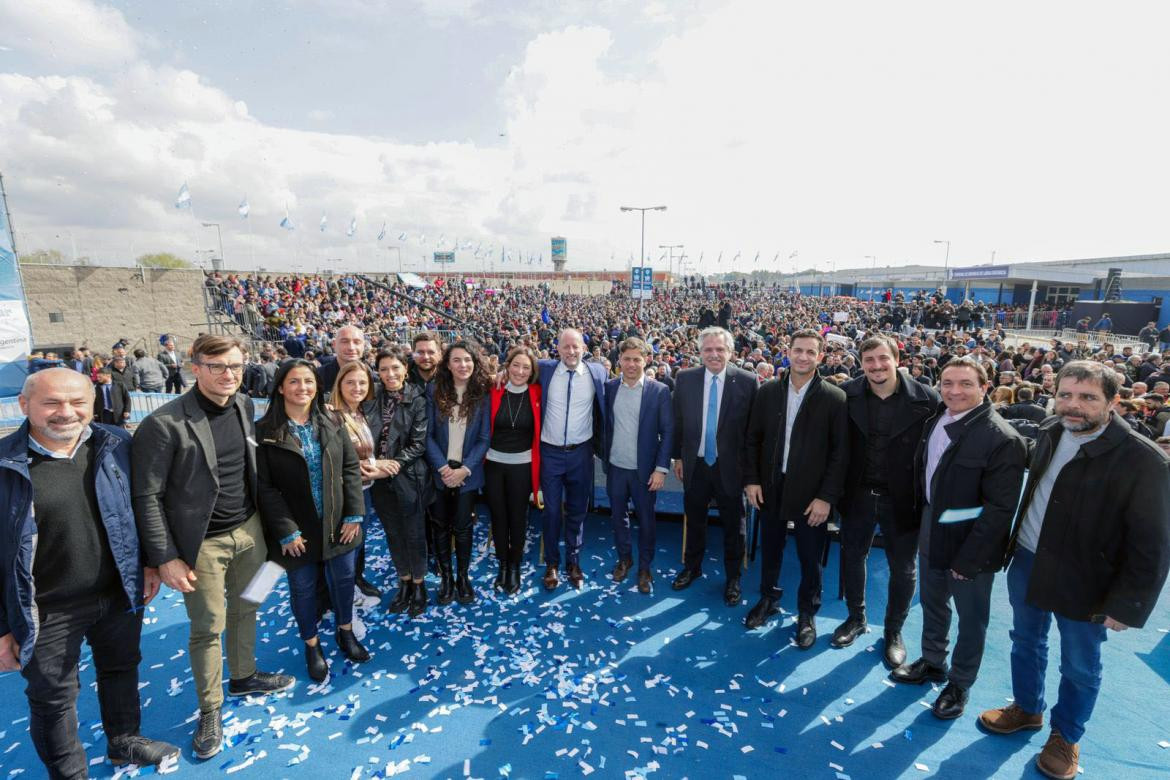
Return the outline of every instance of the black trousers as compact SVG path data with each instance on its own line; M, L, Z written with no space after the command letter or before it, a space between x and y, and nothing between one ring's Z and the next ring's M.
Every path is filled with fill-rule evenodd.
M497 559L503 565L517 566L521 564L524 552L529 508L529 497L532 492L532 467L530 463L507 464L486 460L485 465L485 495L491 516L492 535Z
M138 690L142 611L132 611L124 593L117 592L65 606L50 606L41 612L39 630L31 661L22 669L30 711L29 730L32 741L51 778L83 778L87 776L87 758L78 735L77 699L79 691L78 663L83 638L90 644L96 673L97 691L103 726L108 743L121 737L138 735L140 726L140 706Z
M170 393L181 393L185 387L185 381L182 376L181 372L176 372L172 374L169 373L165 381L165 392Z
M917 578L918 530L898 531L893 501L888 495L874 495L869 489L863 489L861 494L852 502L849 514L841 519L841 565L845 597L850 615L865 616L866 565L876 529L880 528L889 571L888 591L884 627L888 631L900 631L906 619L914 594Z
M477 491L461 492L460 488L444 488L438 491L429 519L432 525L436 556L442 569L450 569L452 542L453 537L458 572L466 572L470 565L473 525L473 510Z
M784 476L777 474L775 486L765 494L760 516L761 530L761 595L778 599L782 593L778 585L785 546L788 534L787 523L790 518L794 526L792 533L795 538L801 571L797 602L799 613L811 616L818 612L822 602L823 578L823 561L828 538L828 521L816 526L810 526L806 514L788 518L780 511L783 495Z
M717 469L719 465L709 466L700 457L694 466L689 484L684 489L684 511L686 515L686 541L684 553L684 568L700 573L705 552L708 520L708 506L713 497L716 502L723 531L725 568L727 578L739 578L741 571L746 539L746 526L741 492L729 496L722 488Z

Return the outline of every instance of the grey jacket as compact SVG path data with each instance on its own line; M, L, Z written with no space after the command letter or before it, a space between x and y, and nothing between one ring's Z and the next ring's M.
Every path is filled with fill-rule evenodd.
M146 566L156 567L177 558L194 567L218 493L217 463L210 425L192 390L169 402L143 420L135 432L132 453L132 499ZM253 400L238 392L233 401L243 421L246 440L248 478L251 494L256 499L258 492Z
M168 371L158 360L147 355L135 361L134 368L134 374L138 388L163 389L167 378Z

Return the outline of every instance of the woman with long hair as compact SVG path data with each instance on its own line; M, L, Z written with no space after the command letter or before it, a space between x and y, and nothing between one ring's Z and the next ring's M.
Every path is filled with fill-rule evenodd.
M430 518L434 524L435 551L440 567L441 583L437 601L446 605L456 598L462 604L474 603L475 595L468 574L472 548L473 512L476 493L484 484L483 460L490 445L488 394L489 381L480 347L468 341L458 341L446 347L431 390L430 419L426 451L437 493ZM452 578L451 547L453 536L458 577Z
M426 397L420 387L406 381L409 361L406 351L402 347L392 346L379 351L375 359L375 365L381 384L367 415L374 433L374 463L362 470L365 475L372 478L371 499L384 529L390 554L399 580L399 589L387 608L394 613L407 612L412 618L426 610L428 598L424 580L427 564L424 512L431 495L428 470L424 456L426 451L428 421Z
M373 416L376 412L374 388L369 369L364 362L357 361L343 365L339 370L330 395L332 414L339 426L349 437L362 467L362 483L365 511L363 526L364 542L357 549L355 565L355 585L362 594L376 599L381 597L380 590L365 578L364 569L366 555L365 542L368 538L369 524L375 517L370 491L374 479L367 474L374 462L374 439L368 415Z
M328 676L328 666L319 642L316 598L318 563L324 562L324 574L335 614L337 644L346 657L356 663L367 661L371 657L352 632L355 549L362 543L363 502L358 458L348 436L323 412L314 369L310 362L296 358L281 365L275 375L268 410L256 426L259 505L266 530L270 556L287 570L292 608L302 642L310 679L320 682Z
M521 589L520 571L524 550L530 501L539 503L539 446L541 411L540 406L541 388L538 382L537 359L530 347L520 346L509 350L504 361L504 371L507 381L502 387L493 386L490 391L490 445L485 458L485 493L491 516L491 529L499 571L493 587L512 596Z

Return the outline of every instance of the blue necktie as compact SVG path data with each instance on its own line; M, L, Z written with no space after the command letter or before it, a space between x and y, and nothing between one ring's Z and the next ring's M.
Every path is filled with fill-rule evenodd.
M103 396L104 406L106 410L112 411L112 407L110 391L110 385L104 383L103 388Z
M718 375L712 376L708 402L704 438L704 460L708 466L713 466L717 460L716 441L716 433L718 413Z
M569 422L571 403L571 391L573 378L576 372L571 370L568 373L568 382L566 398L565 423L564 429L563 446L569 446L568 437Z

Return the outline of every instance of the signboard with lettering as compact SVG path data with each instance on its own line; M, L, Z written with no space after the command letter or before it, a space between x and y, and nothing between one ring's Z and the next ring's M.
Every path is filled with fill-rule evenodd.
M437 251L433 253L433 259L435 263L455 263L455 253L452 251Z
M653 269L647 266L631 268L631 297L634 299L651 299L653 296Z
M1009 278L1010 274L1010 266L975 266L973 267L955 268L950 270L950 279L955 280L988 279L1005 278Z

